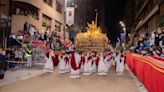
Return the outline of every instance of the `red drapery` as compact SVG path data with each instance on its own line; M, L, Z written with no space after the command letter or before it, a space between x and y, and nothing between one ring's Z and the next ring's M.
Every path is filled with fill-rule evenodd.
M129 67L131 70L138 78L145 86L148 90L150 92L164 92L164 69L160 67L156 67L159 65L155 65L151 64L151 60L150 59L146 60L143 56L133 56L135 55L131 53L127 53L126 56L126 62ZM155 58L158 59L159 61L159 58ZM154 60L153 62L155 62ZM158 60L157 62L159 62Z

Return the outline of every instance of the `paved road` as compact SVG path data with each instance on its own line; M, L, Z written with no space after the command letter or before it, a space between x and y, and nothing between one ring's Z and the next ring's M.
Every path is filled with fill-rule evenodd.
M125 70L125 75L123 76L117 76L115 73L114 69L111 69L107 77L99 76L98 76L95 74L88 76L81 75L80 78L81 79L71 79L69 78L69 74L58 74L56 70L54 73L46 73L42 75L28 79L24 80L21 80L14 83L3 86L0 87L0 92L139 92L139 91L133 80L127 70Z

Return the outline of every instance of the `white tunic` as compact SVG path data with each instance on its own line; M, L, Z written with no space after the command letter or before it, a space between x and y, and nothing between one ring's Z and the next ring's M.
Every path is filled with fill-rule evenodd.
M120 57L119 55L117 56L116 57L116 71L119 75L122 74L123 74L124 68L124 61L125 59Z
M59 73L65 73L66 69L66 64L63 58L59 57L59 63L58 67L59 69Z
M66 60L65 62L66 66L65 64L65 72L69 72L70 70L70 58L68 62ZM69 57L68 56L68 58L69 58Z
M93 71L92 63L92 59L88 60L89 56L89 55L85 57L84 69L83 74L86 75L91 75Z
M103 56L101 54L100 59L98 65L98 75L107 75L106 70L107 69L105 64Z
M74 70L71 66L71 73L70 71L71 76L69 77L74 78L79 78L80 69ZM76 66L78 67L80 62L81 57L80 56L78 53L74 53L75 57Z
M96 62L95 62L97 58L98 57L93 57L92 62L93 63L92 66L92 73L93 73L97 71L96 66Z
M53 63L50 55L49 58L45 57L46 63L45 63L43 71L48 72L53 72Z
M106 56L105 60L104 58L105 68L105 72L107 73L109 69L109 60L108 62L109 56Z

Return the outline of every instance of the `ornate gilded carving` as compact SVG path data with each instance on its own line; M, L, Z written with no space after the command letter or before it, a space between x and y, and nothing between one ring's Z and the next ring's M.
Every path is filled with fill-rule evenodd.
M97 26L94 22L93 20L91 24L88 24L87 31L87 32L77 34L75 38L75 48L79 49L81 51L90 50L97 51L101 51L105 50L108 46L108 39L106 35L102 33L100 27L97 27Z

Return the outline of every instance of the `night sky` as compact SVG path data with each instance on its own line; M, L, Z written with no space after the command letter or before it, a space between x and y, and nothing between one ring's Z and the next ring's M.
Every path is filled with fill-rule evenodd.
M122 20L124 12L125 7L127 0L103 0L106 13L105 19L105 21L106 19L105 24L108 29L108 37L112 40L110 41L115 42L117 38L118 36L119 38L119 34L120 28L119 21Z

